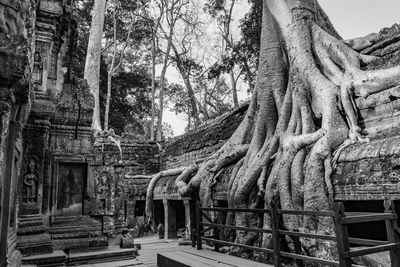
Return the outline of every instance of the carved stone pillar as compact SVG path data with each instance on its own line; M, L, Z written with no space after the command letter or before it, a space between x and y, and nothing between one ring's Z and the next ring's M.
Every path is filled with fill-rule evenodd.
M164 239L168 239L168 235L169 231L168 232L169 226L169 210L168 201L167 199L163 199L164 213Z
M55 109L53 104L46 100L33 100L30 118L23 132L24 138L27 142L25 146L22 173L20 184L21 184L20 205L20 215L25 215L42 214L43 187L43 177L48 174L45 174L46 165L48 165L48 157L46 153L48 148L48 142L50 130L50 119L54 114Z
M28 112L29 106L27 104L29 100L29 84L23 81L23 76L27 68L29 49L29 27L26 23L31 21L31 8L29 0L0 0L0 97L0 199L1 203L0 220L0 266L21 266L21 254L15 249L16 243L16 217L17 203L16 199L20 160L22 146L21 131L25 122L25 118L24 114Z
M172 201L165 199L163 199L164 211L164 226L165 230L164 239L168 239L175 238L177 237L176 224L176 210L175 205L173 205Z
M10 130L11 107L10 98L5 95L6 90L0 87L0 90L5 90L0 93L0 125L1 129L0 142L0 160L1 164L0 168L1 172L0 174L1 184L1 194L0 198L1 202L0 225L0 266L7 266L8 254L8 237L10 214L11 207L10 202L12 196L10 193L12 177L12 168L10 168L10 157L7 155L10 151L13 142ZM11 158L11 165L12 163L12 156ZM11 91L7 92L11 94Z
M191 220L190 203L190 199L183 199L183 203L185 208L185 237L188 239L192 238L191 237Z
M19 218L18 241L17 248L21 251L23 255L29 255L45 253L52 253L53 249L49 234L47 232L42 214L44 188L43 177L47 176L46 171L48 168L49 163L48 146L48 141L50 130L50 124L49 120L54 113L54 105L50 102L46 100L33 100L29 120L23 131L23 136L26 141L24 147L24 156L23 158L19 186ZM47 197L48 192L45 189Z

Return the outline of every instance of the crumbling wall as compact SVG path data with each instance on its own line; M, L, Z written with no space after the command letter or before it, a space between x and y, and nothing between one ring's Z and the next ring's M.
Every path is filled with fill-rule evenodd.
M116 143L107 137L96 138L94 145L95 160L92 167L93 173L93 189L90 196L91 200L88 211L88 215L96 215L103 214L107 215L106 218L105 229L110 232L118 231L125 227L127 217L134 215L136 201L144 200L147 187L150 181L149 175L157 173L159 169L160 147L154 142L139 141L134 139L126 138L120 139L116 137L120 143L121 151Z
M239 109L221 116L195 130L189 132L181 136L176 137L172 141L168 143L162 155L161 164L161 169L163 170L175 168L189 165L191 163L198 163L202 162L219 149L230 137L232 135L243 119L248 107L248 104L244 104Z
M359 122L363 131L370 139L370 143L357 143L350 146L343 151L338 160L338 165L332 177L336 200L376 200L388 197L400 199L400 137L399 133L400 127L400 86L364 97L356 97L356 104L359 110ZM365 42L357 49L364 54L378 57L363 68L368 69L382 69L400 65L400 27L397 23L391 27L381 30L379 34L372 34L367 37L371 41Z

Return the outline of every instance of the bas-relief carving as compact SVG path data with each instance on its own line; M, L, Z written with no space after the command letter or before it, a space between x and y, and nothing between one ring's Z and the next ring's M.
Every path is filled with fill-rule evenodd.
M37 50L34 55L34 65L33 70L32 77L35 87L39 87L38 88L40 91L41 87L43 80L43 62L40 54Z
M46 91L47 87L47 78L48 80L50 62L52 58L50 54L51 48L52 48L52 44L47 42L37 41L36 40L35 49L35 55L37 55L38 53L37 59L39 59L40 57L41 63L41 87L37 88L42 91Z
M29 161L27 173L24 177L23 184L23 189L24 193L23 202L29 204L33 204L37 203L37 194L38 184L37 169L36 160L32 157Z
M115 179L115 195L114 193L115 211L114 218L120 222L124 222L125 220L125 209L127 197L129 193L127 183L125 177L124 167L122 166L116 166L114 167Z
M97 198L100 199L106 199L110 197L110 184L109 173L105 171L102 171L98 177L96 177L96 190Z

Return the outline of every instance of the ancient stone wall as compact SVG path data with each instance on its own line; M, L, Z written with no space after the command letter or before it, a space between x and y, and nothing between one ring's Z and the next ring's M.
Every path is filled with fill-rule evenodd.
M145 199L147 186L150 181L149 175L157 173L159 169L160 147L154 142L149 142L126 138L118 139L117 143L111 140L107 137L101 138L96 139L94 146L94 151L95 159L91 167L93 171L93 189L90 193L91 202L88 209L88 215L95 215L104 214L108 215L106 219L106 227L107 231L114 232L124 227L128 217L134 215L136 201ZM120 141L120 148L116 145Z
M359 123L364 133L372 140L368 143L357 143L344 150L339 157L338 164L332 178L336 200L376 200L388 197L400 199L400 138L399 134L400 126L400 85L388 90L355 99L359 112ZM396 24L391 27L383 29L379 34L368 35L370 40L357 49L362 53L379 57L364 67L366 69L380 69L400 65L400 26Z
M219 149L229 138L234 132L244 117L249 104L245 104L239 108L239 109L221 116L195 130L181 136L176 137L172 141L168 143L162 155L161 164L161 169L163 170L175 168L189 165L191 163L198 163L202 162Z
M16 249L17 211L18 179L22 158L22 130L26 122L30 107L31 95L31 85L29 81L30 70L29 65L31 61L29 56L32 48L32 31L35 21L35 2L23 0L0 0L0 197L1 201L0 224L0 266L21 266L21 253Z

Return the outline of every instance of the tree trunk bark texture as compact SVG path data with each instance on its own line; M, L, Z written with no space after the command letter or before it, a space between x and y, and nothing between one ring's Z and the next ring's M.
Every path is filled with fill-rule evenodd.
M155 130L154 132L155 126L154 128L155 118L155 99L156 83L155 78L156 80L156 44L155 35L153 35L152 40L152 51L151 56L152 60L152 64L151 68L152 72L152 76L151 95L151 115L150 134L150 140L153 141L155 140L154 135Z
M84 77L87 81L91 91L93 93L95 100L95 105L93 114L92 129L99 131L101 130L100 111L99 83L100 79L100 71L101 49L101 43L103 31L104 24L105 8L106 1L102 0L95 0L93 8L93 12L91 25L85 66L85 70Z

